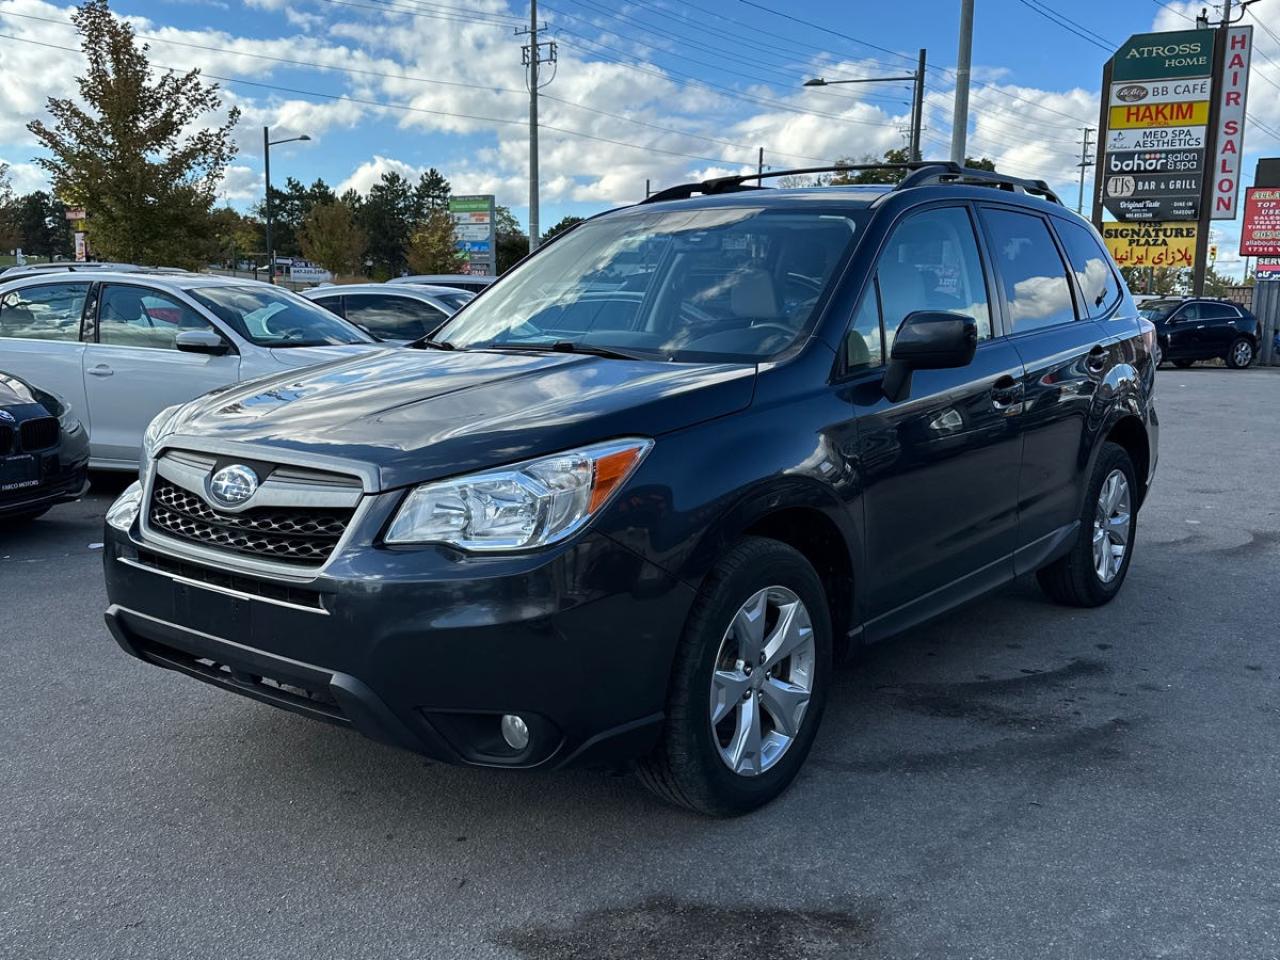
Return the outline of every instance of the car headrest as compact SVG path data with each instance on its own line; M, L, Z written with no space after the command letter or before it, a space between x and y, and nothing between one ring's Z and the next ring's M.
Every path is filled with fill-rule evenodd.
M771 274L762 269L750 268L737 273L733 280L730 290L730 310L734 316L749 318L769 318L779 316L779 303Z

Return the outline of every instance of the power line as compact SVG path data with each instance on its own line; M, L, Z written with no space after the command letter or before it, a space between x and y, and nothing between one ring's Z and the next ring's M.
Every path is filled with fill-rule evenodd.
M1073 22L1060 15L1048 8L1044 8L1028 0L1019 0L1024 6L1063 29L1093 45L1109 52L1112 48L1105 43L1095 39L1082 29L1078 29Z
M773 15L805 26L810 29L814 29L884 53L904 60L912 64L916 64L916 58L835 30L825 25L788 14L752 0L739 0L739 2Z
M614 20L632 25L641 31L666 42L671 41L709 52L713 56L736 63L742 63L742 52L706 44L666 29L652 26L625 14L613 12L590 0L572 0L579 6ZM759 83L777 85L778 80L720 66L680 54L683 61ZM872 96L845 96L827 91L819 91L820 94L837 101L858 102L873 101L905 105L904 101ZM773 58L775 62L786 64L786 70L760 63L763 70L784 78L783 83L795 84L795 64ZM575 14L544 4L542 8L595 28L600 25ZM673 51L635 38L626 38L652 53L677 56ZM760 54L750 54L754 61L759 62Z
M330 100L394 110L488 123L526 127L526 121L439 110L358 97L297 88L234 77L202 72L203 76L223 82L289 93L294 95L319 97ZM630 148L646 152L678 157L716 164L752 165L755 158L739 161L723 157L715 158L634 143L547 124L540 124L541 129L589 140ZM27 38L0 33L0 38L76 54L81 53L79 49ZM191 68L157 63L151 65L166 70L184 71Z
M603 60L621 65L640 73L655 77L669 83L674 83L677 76L687 81L676 85L688 87L690 82L719 91L734 99L798 115L828 119L851 124L891 128L897 125L892 122L861 120L830 113L801 109L786 103L741 92L731 87L668 68L663 71L648 68L628 60L595 51L588 51L591 55ZM623 57L629 56L626 52L561 25L559 31L577 39L581 43L619 54Z
M525 96L528 92L524 89L499 87L483 84L437 79L405 74L394 74L371 70L261 54L171 39L150 34L134 34L140 39L158 43L284 64L379 78L443 85ZM615 113L544 93L542 98L598 115L676 135L745 150L756 150L757 146L704 135ZM0 16L9 16L44 22L75 29L74 25L66 21L0 9ZM809 161L824 162L828 159L770 149L774 155Z

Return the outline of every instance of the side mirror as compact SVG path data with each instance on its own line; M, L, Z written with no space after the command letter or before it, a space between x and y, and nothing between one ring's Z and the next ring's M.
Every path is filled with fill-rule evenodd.
M180 351L210 355L223 355L229 351L230 346L220 334L209 330L185 330L178 333L175 339L175 346Z
M971 363L977 346L977 324L974 318L946 312L918 311L910 314L904 319L896 334L882 387L885 396L894 403L903 400L909 391L912 371L919 369L944 369L964 367Z

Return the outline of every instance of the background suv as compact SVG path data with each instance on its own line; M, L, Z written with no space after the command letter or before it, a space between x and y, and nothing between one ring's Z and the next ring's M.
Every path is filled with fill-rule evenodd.
M167 275L77 271L33 276L0 285L0 354L6 369L65 397L88 429L92 468L136 470L146 425L161 409L231 383L375 349L375 339L348 322L288 291L260 283L193 274Z
M1136 522L1157 458L1152 327L1138 313L1092 227L1062 207L1045 185L942 164L909 164L898 188L758 189L739 177L666 189L642 204L591 219L557 237L463 310L430 342L233 388L162 413L149 431L145 474L110 510L104 555L111 633L126 651L150 663L455 763L528 768L636 759L645 782L667 800L712 814L737 814L769 801L793 780L813 742L840 649L889 637L1031 571L1063 603L1099 606L1117 595L1132 561Z
M1232 369L1243 369L1250 366L1257 354L1261 335L1261 323L1248 309L1228 301L1199 298L1145 300L1140 309L1141 316L1155 324L1158 340L1157 363L1172 361L1175 366L1185 368L1200 360L1222 358Z

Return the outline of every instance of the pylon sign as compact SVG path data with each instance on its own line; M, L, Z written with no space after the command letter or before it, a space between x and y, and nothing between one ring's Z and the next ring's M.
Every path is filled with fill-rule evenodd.
M1209 112L1213 93L1212 75L1214 34L1209 30L1132 35L1113 55L1105 130L1101 138L1104 155L1102 186L1103 205L1121 222L1181 223L1198 220L1206 166Z

